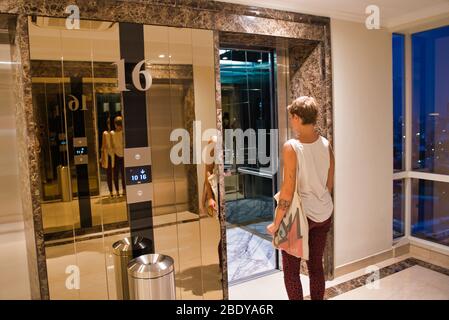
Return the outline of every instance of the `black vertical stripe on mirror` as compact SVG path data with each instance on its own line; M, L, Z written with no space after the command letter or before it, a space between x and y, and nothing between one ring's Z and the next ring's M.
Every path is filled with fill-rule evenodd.
M75 160L76 175L78 194L80 225L81 228L88 228L92 227L92 214L90 194L89 183L88 162L78 163ZM84 116L84 111L80 108L73 111L73 138L82 138L86 137L85 121ZM83 82L81 77L70 77L70 83L71 95L77 99L80 104L83 100ZM72 144L73 148L74 156L76 156L75 151L76 146Z
M128 23L119 23L120 49L120 57L124 62L124 77L127 90L122 92L123 109L124 129L125 133L124 140L126 149L148 147L148 135L146 97L145 91L138 90L135 85L132 74L135 69L137 64L145 59L144 42L144 32L143 25ZM151 240L152 246L151 251L154 252L154 239L152 205L152 201L147 201L136 203L128 203L128 216L130 227L131 236L134 237L140 236ZM143 77L139 76L140 82L144 81ZM142 68L145 68L144 63Z

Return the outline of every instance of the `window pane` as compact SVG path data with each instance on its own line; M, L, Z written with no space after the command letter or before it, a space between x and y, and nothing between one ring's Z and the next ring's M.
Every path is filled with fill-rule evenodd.
M412 179L412 210L411 214L412 222L412 235L419 238L439 243L445 245L449 245L449 183Z
M393 52L393 110L394 132L394 139L393 143L394 153L394 171L403 171L405 166L404 163L405 129L405 119L404 88L405 62L404 64L405 56L405 39L404 35L398 34L393 34L392 42Z
M405 219L404 208L404 201L405 197L404 190L404 180L394 180L393 183L393 238L401 237L405 235L404 230L404 223Z
M449 174L449 143L448 139L449 123L449 92L448 88L449 78L449 26L446 27L423 32L412 35L413 74L413 121L412 125L413 135L413 144L412 165L414 170L443 174Z

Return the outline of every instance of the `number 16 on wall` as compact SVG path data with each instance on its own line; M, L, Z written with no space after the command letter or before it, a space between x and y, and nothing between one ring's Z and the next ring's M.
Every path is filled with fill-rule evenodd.
M142 71L141 69L144 64L147 61L143 60L137 63L132 72L132 81L135 88L140 91L147 91L151 87L152 83L152 77L149 71L144 69ZM120 62L112 63L117 66L118 74L118 87L119 91L131 91L126 88L125 75L125 60L121 58ZM145 80L145 84L143 87L140 80L140 75L143 75Z
M68 95L68 96L70 99L67 104L67 107L72 111L78 111L79 109L82 111L87 111L87 102L86 97L87 96L83 95L82 96L81 110L80 108L79 99L73 95Z
M136 89L140 91L147 91L152 85L152 76L148 70L140 70L146 61L142 59L134 68L132 74L132 81ZM86 96L82 94L81 109L80 106L79 99L73 95L69 95L70 100L69 100L67 105L70 111L77 111L79 110L83 111L87 111L87 105ZM125 75L125 61L126 60L122 59L118 62L112 64L117 65L118 73L118 88L121 92L130 90L126 88ZM146 86L142 86L140 79L140 75L144 75L145 85Z

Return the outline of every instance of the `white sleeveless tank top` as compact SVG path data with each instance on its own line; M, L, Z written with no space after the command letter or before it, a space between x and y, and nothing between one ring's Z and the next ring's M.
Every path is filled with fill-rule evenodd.
M320 136L314 143L302 143L296 139L289 140L289 142L295 150L297 154L297 164L298 174L297 189L302 201L303 209L308 218L315 222L323 222L331 217L333 210L333 201L330 193L327 187L327 182L330 165L329 142L326 138Z

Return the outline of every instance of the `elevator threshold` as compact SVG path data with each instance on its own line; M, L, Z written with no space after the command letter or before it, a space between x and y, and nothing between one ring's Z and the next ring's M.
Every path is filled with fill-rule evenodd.
M268 276L281 272L282 271L278 269L274 269L272 270L271 270L263 272L241 279L239 279L232 281L229 282L229 287L234 286L248 282L254 280Z

